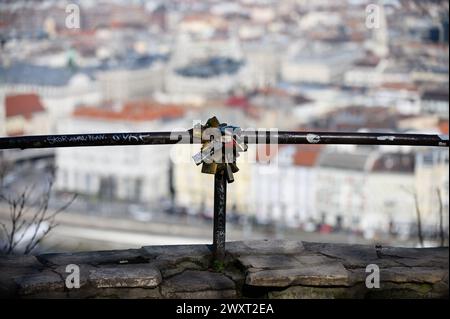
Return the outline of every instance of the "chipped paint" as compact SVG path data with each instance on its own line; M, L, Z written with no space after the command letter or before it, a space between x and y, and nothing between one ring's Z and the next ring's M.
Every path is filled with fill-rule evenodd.
M383 141L390 140L388 141L393 141L395 140L395 136L380 136L376 138L378 139L377 140Z
M308 134L307 133L306 138L309 143L315 143L313 144L320 142L320 136L315 134Z

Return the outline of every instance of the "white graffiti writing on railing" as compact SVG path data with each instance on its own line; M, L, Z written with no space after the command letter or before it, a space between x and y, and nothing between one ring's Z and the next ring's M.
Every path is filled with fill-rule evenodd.
M50 136L52 137L47 137L46 141L50 144L52 145L53 144L57 143L66 142L67 140L66 136Z
M97 134L95 135L73 135L53 136L47 137L47 142L51 145L58 143L73 142L81 142L96 141L105 140L107 137L103 134Z
M139 142L144 142L145 138L147 138L151 135L149 134L133 134L126 133L122 134L116 134L112 137L114 141L118 141Z

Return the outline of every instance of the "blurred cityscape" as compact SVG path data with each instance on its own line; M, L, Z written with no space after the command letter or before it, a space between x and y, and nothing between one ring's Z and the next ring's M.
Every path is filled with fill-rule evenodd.
M1 1L0 9L0 137L41 134L166 131L192 128L194 120L204 121L215 115L222 121L245 128L276 128L280 130L421 133L449 135L449 5L447 1L392 0L378 1L352 0L230 0L47 1ZM266 238L292 238L305 240L418 246L419 228L427 246L448 245L449 201L449 148L376 146L281 145L269 152L270 165L258 159L256 146L251 146L228 190L227 217L228 225L227 240ZM60 216L59 224L38 247L45 251L140 247L145 244L207 243L212 241L213 177L200 172L190 157L192 149L198 150L199 146L168 146L85 147L0 152L0 193L12 196L31 186L36 198L44 191L48 177L55 175L51 208L60 207L73 193L79 196ZM8 204L0 201L0 221L8 221Z

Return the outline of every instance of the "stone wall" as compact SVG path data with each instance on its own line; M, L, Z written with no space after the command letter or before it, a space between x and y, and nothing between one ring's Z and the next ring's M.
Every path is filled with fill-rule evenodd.
M212 261L210 245L145 246L140 249L50 254L34 256L0 256L0 293L2 297L23 298L248 298L448 298L449 248L426 248L422 249L383 247L377 250L373 246L317 243L275 240L262 240L243 242L227 242L227 258L222 262ZM366 288L366 267L370 264L376 264L380 270L380 288ZM80 288L68 289L65 284L68 274L65 268L70 264L78 265L80 270Z

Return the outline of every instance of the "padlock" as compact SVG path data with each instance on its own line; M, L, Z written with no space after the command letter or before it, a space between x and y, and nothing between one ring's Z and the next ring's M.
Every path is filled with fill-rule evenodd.
M214 116L212 118L208 119L205 126L208 127L219 127L221 125L218 119Z
M239 170L236 164L236 159L239 155L240 152L245 152L248 147L240 138L242 131L240 128L232 126L228 126L227 123L220 123L216 117L212 117L204 125L198 124L192 129L192 136L195 138L203 138L204 130L210 128L218 128L220 131L220 139L216 137L214 140L208 141L203 141L201 151L193 156L194 162L198 165L202 164L202 173L215 174L222 172L224 173L228 183L232 183L234 180L234 173L238 172Z
M216 174L218 166L218 164L213 162L214 163L203 163L201 172L203 173L210 174Z
M237 163L228 163L228 165L231 169L232 172L235 173L239 171L239 169L236 164Z
M229 164L224 164L225 166L225 172L226 178L228 183L230 183L234 182L234 178L232 170Z

